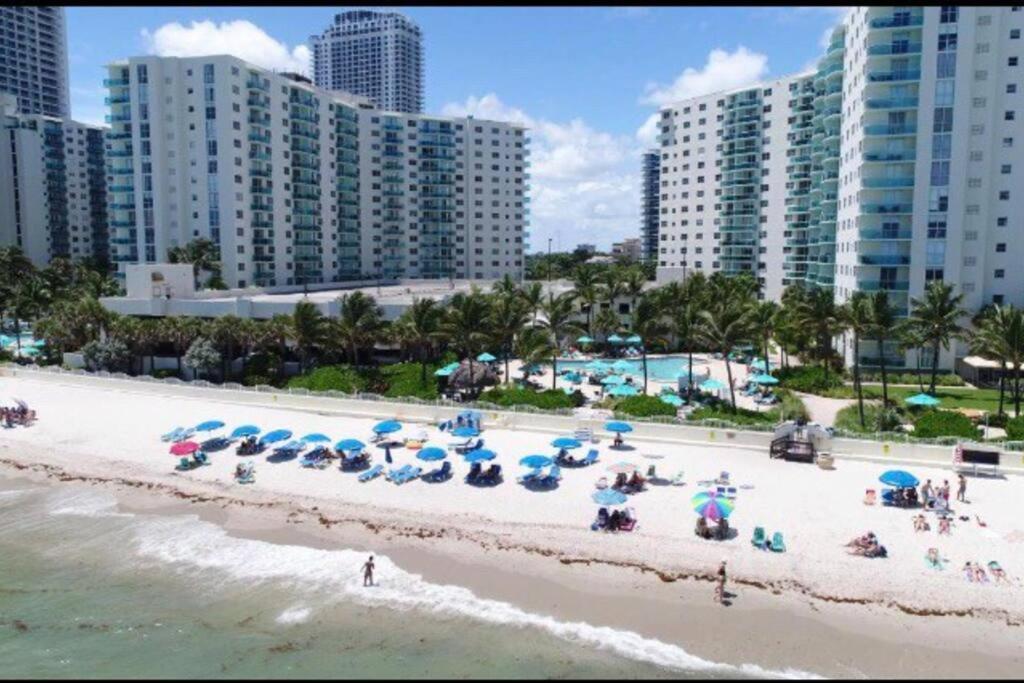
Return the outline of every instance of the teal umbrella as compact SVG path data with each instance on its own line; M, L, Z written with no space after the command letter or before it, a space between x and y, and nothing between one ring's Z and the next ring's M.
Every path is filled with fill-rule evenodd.
M485 363L493 362L497 360L497 358L488 352L484 352L477 356L476 360L479 362L487 362Z
M765 372L769 372L771 368L770 363L766 363L763 359L757 359L752 362L751 366L753 369Z
M620 344L624 341L622 337L616 334L614 334L607 338L608 343L616 344Z
M616 361L612 364L611 369L617 372L623 372L623 373L632 371L633 365L626 361L621 359Z
M634 334L625 339L625 343L633 345L639 344L643 343L641 337L635 334Z
M941 401L933 396L927 394L919 393L905 399L905 403L912 406L929 407L934 407L940 405Z
M769 375L765 374L760 374L753 377L753 381L759 384L768 385L775 385L779 383L779 380Z
M698 387L702 390L710 392L720 390L725 388L725 384L718 380L714 379L708 379L701 383Z
M612 388L608 393L613 396L622 397L635 396L639 393L637 389L629 385L623 384Z
M625 381L622 376L616 375L608 375L601 380L602 385L622 385Z
M584 335L577 338L576 342L580 344L591 344L595 340L588 336Z
M681 406L683 404L683 400L679 396L672 394L664 394L659 397L661 401L672 406L677 407Z
M601 360L594 360L587 363L584 368L593 372L606 371L611 368L609 364Z

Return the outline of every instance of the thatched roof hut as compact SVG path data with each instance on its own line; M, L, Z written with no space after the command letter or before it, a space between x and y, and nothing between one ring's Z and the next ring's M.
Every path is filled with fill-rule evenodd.
M497 372L491 364L475 361L471 363L467 360L463 360L455 371L449 377L448 386L457 389L466 389L497 384L499 380Z

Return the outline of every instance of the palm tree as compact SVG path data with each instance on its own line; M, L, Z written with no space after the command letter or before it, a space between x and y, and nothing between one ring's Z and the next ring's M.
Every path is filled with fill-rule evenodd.
M599 279L602 286L602 294L605 302L609 307L614 308L616 300L623 294L624 290L623 274L620 267L609 267L601 273Z
M490 312L488 299L474 286L469 293L459 292L450 299L441 327L441 335L462 355L468 359L470 381L475 381L474 365L475 357L482 349L488 338L486 327Z
M735 389L734 389L729 356L734 347L750 338L750 319L748 313L748 307L743 300L732 298L721 298L712 303L711 307L700 311L702 320L699 333L701 338L710 348L721 353L725 359L729 386L732 410L736 411Z
M539 365L552 355L557 353L557 349L553 349L549 334L540 328L527 327L516 337L514 347L516 356L520 359L525 379L527 368L534 365Z
M635 327L635 313L639 297L640 297L647 282L646 276L642 268L631 266L625 269L622 282L623 286L623 292L630 297L631 325Z
M607 339L611 334L619 332L622 327L622 323L618 314L611 308L605 308L598 312L593 324L595 333L603 337L607 344Z
M958 321L968 314L961 306L964 299L963 294L954 295L952 285L939 281L932 281L926 289L923 299L911 298L911 311L907 323L908 327L916 332L923 343L931 347L932 353L931 381L929 393L934 394L938 370L940 347L948 350L951 339L963 338L964 329Z
M185 245L172 247L168 251L168 259L170 263L190 263L193 267L196 289L200 287L199 279L202 272L210 272L215 276L219 276L221 269L221 265L219 261L219 249L211 240L204 238L196 238Z
M161 340L162 328L159 318L142 318L140 321L139 340L140 352L146 356L149 356L150 361L149 372L152 373L155 369L155 354L157 347ZM145 373L144 359L142 360L142 369Z
M870 298L871 325L872 335L876 339L883 394L883 408L888 407L887 376L885 353L884 347L887 339L896 322L895 311L885 290L878 290Z
M593 309L599 301L600 295L598 287L598 272L594 265L583 263L576 267L573 273L573 289L576 293L576 297L583 305L586 315L586 333L591 336L592 332Z
M210 332L210 340L219 348L221 360L221 378L223 382L229 380L230 369L235 357L236 348L239 344L243 326L243 319L234 315L226 315L212 320Z
M498 295L511 296L516 295L519 290L517 283L508 273L502 279L495 282L492 286L492 294Z
M538 313L540 310L543 300L544 290L541 282L532 282L519 289L519 293L527 307L527 311L531 314L532 324L536 326Z
M860 290L856 290L844 306L840 308L839 317L844 327L853 335L853 374L854 384L858 399L858 410L861 427L865 427L865 419L863 397L863 390L860 375L860 340L871 333L873 322L870 300L867 294Z
M700 338L700 327L702 320L700 309L697 301L689 300L676 310L672 318L672 329L682 348L688 354L688 370L687 403L690 403L693 390L693 354Z
M299 357L299 368L301 374L308 369L310 356L318 349L323 347L327 338L327 320L313 302L304 299L297 303L292 314L293 337Z
M750 310L751 324L760 334L764 356L765 372L770 375L770 363L769 359L770 349L770 341L776 329L780 309L779 305L771 301L762 301L753 304Z
M287 355L288 343L294 336L294 329L292 317L286 314L276 314L260 326L260 336L256 344L262 349L273 349L278 356L278 378L283 379L285 375L285 360Z
M435 300L428 298L418 298L414 297L412 305L403 312L397 323L397 330L400 338L412 348L421 366L421 385L425 386L427 382L427 355L430 349L435 342L440 330L440 322L443 311Z
M263 323L251 318L241 318L237 325L235 333L236 335L235 340L238 346L239 354L241 361L241 376L244 380L246 369L247 360L258 340L261 334L260 328Z
M1021 366L1024 362L1024 311L1013 306L996 305L990 314L985 317L975 335L975 346L987 356L999 360L1002 368L1000 387L1000 399L999 410L1002 414L1006 371L1011 366L1013 370L1013 397L1015 414L1019 416L1021 412L1021 395L1020 374Z
M832 346L833 337L839 332L839 321L833 294L830 290L816 288L807 292L796 305L794 322L807 330L811 334L815 344L814 356L822 363L826 382L828 378L829 367L834 353Z
M142 332L142 326L140 320L134 316L124 315L116 318L111 326L111 337L123 343L130 353L128 368L130 374L135 374L136 358L138 358L140 367L143 363Z
M552 344L552 389L556 389L557 371L557 357L560 346L560 340L567 334L580 328L572 319L574 315L574 306L575 292L569 291L556 296L551 291L542 306L543 318L540 322L541 327L549 332Z
M16 286L14 290L13 311L15 315L16 343L20 355L21 347L20 320L33 321L40 317L49 307L52 300L52 294L43 278L39 276L31 276L22 279Z
M504 362L505 372L505 383L509 383L509 361L517 335L526 328L529 322L529 315L524 304L521 299L515 296L499 295L491 306L491 312L488 324L494 341L501 350Z
M332 326L333 334L341 345L351 353L352 364L359 366L359 350L373 344L383 325L383 312L373 297L358 290L339 298L340 307L339 316Z
M647 350L649 346L667 343L666 335L669 329L663 316L661 308L658 304L655 296L649 295L640 298L633 315L633 331L641 337L642 362L644 378L644 394L646 395L648 384Z
M17 283L22 282L35 272L35 268L31 261L19 247L13 246L0 247L0 330L4 329L4 323L7 311L12 309Z
M162 336L170 342L174 349L176 358L178 375L182 377L182 358L195 340L202 335L204 324L200 319L187 317L166 317L162 319Z

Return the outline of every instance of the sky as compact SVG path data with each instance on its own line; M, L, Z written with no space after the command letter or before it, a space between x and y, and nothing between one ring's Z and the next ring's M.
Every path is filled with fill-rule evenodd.
M424 33L425 113L518 121L530 126L531 251L545 251L550 237L553 250L569 250L586 241L606 250L613 241L640 235L640 154L654 142L657 107L688 97L750 84L810 68L821 54L825 37L846 11L840 7L530 7L394 7L418 23ZM183 56L230 53L265 67L309 72L309 51L304 43L328 26L340 7L68 7L67 15L72 117L85 122L103 123L105 63L144 54Z

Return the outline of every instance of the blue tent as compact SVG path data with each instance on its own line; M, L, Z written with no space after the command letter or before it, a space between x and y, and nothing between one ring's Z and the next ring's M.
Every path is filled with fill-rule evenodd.
M920 481L916 477L908 472L901 470L890 470L883 473L879 478L880 482L889 486L900 488L909 488L916 487Z
M436 446L427 446L417 451L417 458L426 461L433 461L442 460L447 457L447 451L443 448Z
M632 432L633 430L632 426L628 423L620 421L613 421L606 423L605 428L608 431L618 433L625 433Z
M226 424L222 421L218 420L210 420L201 423L195 427L195 431L202 432L211 431L223 428Z
M358 451L363 449L366 447L364 443L357 439L349 438L337 442L334 447L338 451Z
M592 495L592 500L596 503L603 506L611 506L624 504L628 499L627 495L617 490L608 488L597 491Z
M550 465L554 462L551 457L544 455L529 455L520 459L519 464L532 469L539 469Z
M938 399L928 394L919 393L905 399L905 403L912 406L932 407L937 406L942 402Z
M402 425L398 421L392 420L387 420L379 423L373 427L373 431L377 434L387 434L396 432L402 429Z
M261 443L267 444L288 439L292 436L292 432L290 430L282 429L278 429L265 434L260 440Z
M305 435L300 440L307 443L325 443L330 441L329 437L321 433L313 433Z
M570 450L581 447L582 443L577 439L570 437L560 437L555 439L551 443L552 446L557 448Z
M261 431L260 428L254 425L244 425L236 428L230 435L233 439L246 437L256 435Z
M465 454L464 458L466 462L471 463L492 460L496 457L496 453L487 449L476 449Z

